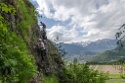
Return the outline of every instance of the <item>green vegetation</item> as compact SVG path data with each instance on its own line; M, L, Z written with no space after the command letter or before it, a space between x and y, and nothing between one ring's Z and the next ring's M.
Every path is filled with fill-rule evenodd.
M119 41L117 41L117 46L118 44L119 48L123 48L125 44L125 22L118 30L118 31L115 36L117 37L115 38Z
M97 71L93 71L95 70L89 69L89 67L85 64L78 64L77 61L73 61L75 62L69 65L67 66L69 67L66 67L62 74L61 73L59 77L62 78L61 81L61 83L105 83L106 78L107 80L107 75L103 74L104 73L100 73Z
M21 21L16 25L17 27L16 28L18 32L17 33L21 34L22 37L25 41L25 43L26 41L29 46L30 44L30 40L31 42L30 38L32 37L32 41L38 40L36 39L38 38L34 36L34 34L35 28L33 32L32 29L33 28L35 27L37 23L37 19L36 19L34 10L35 10L31 3L30 4L29 0L17 0L16 3L18 5L16 5L18 12L17 16L19 16L19 18L17 18Z
M52 44L50 40L48 40L49 48L50 49L51 49L49 53L51 54L49 55L52 55L56 53L57 54L59 54L58 50L54 44Z
M15 8L12 5L6 4L3 1L0 6L0 10L2 13L0 16L0 82L3 83L15 83L19 82L22 83L26 83L35 75L37 71L36 72L37 67L35 65L35 61L33 57L29 53L29 51L26 44L20 35L15 33L16 32L12 32L11 29L9 21L6 18L5 20L4 14L6 15L11 14L15 14L17 13ZM27 27L27 25L24 26Z
M108 76L108 79L104 82L107 83L125 83L125 79L122 78L122 76L123 74L118 73L120 72L119 67L120 69L120 65L90 65L90 68L96 70L98 70L100 72L107 72L104 74ZM98 66L98 67L97 68L97 66ZM114 73L114 74L113 75L113 73Z
M46 83L105 83L105 82L108 78L108 74L102 73L97 72L99 71L95 71L91 69L89 69L89 67L85 64L80 64L75 61L73 62L75 63L71 63L70 65L65 66L65 67L62 72L59 73L54 75L54 74L50 76L43 76L43 82Z
M125 57L125 53L123 52L125 52L125 48L124 48L119 51L119 48L117 48L115 49L106 51L102 53L100 53L100 54L96 56L91 58L89 61L89 62L94 63L106 63L107 64L111 62L117 61Z
M105 81L107 82L105 83L124 83L125 81L123 78L122 79L120 74L109 74L109 79Z
M53 76L44 76L43 78L43 82L46 83L59 83L58 78L56 76L52 75Z

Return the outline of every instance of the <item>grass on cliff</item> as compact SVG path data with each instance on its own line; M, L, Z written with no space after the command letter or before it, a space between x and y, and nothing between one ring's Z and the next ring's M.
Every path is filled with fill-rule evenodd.
M59 83L58 77L57 77L53 75L49 76L44 76L43 79L43 83Z
M13 14L13 10L17 11L13 5L9 6L9 3L7 3L4 1L3 0L0 6L0 9L2 13L0 16L0 82L3 83L28 83L28 82L37 72L37 68L35 64L35 61L33 57L29 52L29 50L27 46L25 41L23 39L21 35L16 33L17 31L17 29L13 30L16 32L12 32L11 29L11 25L4 15L8 15ZM28 21L29 24L23 24L21 28L26 27L28 28L30 24ZM23 3L17 3L17 5L21 4L25 4L24 3L24 0L21 0ZM24 16L23 16L20 18L28 18ZM29 15L28 17L32 18L33 17ZM26 5L25 8L25 10L29 11L26 9ZM23 11L24 13L24 10L20 10ZM25 33L27 34L29 32ZM15 15L17 14L16 12ZM25 30L27 29L23 29ZM24 34L23 36L25 36Z

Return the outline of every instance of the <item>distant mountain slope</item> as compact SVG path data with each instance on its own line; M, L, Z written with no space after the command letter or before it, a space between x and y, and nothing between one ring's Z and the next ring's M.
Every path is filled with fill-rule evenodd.
M83 60L87 61L88 59L89 58L103 52L107 50L110 50L116 48L117 44L116 46L116 40L106 39L102 39L104 40L100 40L92 42L85 42L73 43L69 44L61 43L62 48L66 50L65 51L68 53L63 57L69 60L74 60L72 59L77 58L79 60Z
M83 50L84 49L85 50L81 45L75 44L64 44L63 42L62 47L63 48L69 53L73 53L74 54L75 53L76 54Z
M86 47L83 47L91 51L98 52L102 52L106 50L114 49L116 46L116 40L106 39L102 39L104 40L100 40L93 42L89 43Z
M93 54L103 52L107 50L114 49L116 46L116 41L115 40L107 39L102 39L104 40L100 40L92 42L86 43L87 42L74 43L70 44L66 44L62 43L62 48L63 48L70 54L77 54L81 53L84 54L82 53L89 54L95 53Z
M108 62L120 60L120 59L125 58L125 48L124 48L120 50L118 48L114 48L116 49L106 51L102 53L101 53L98 55L90 59L91 62Z

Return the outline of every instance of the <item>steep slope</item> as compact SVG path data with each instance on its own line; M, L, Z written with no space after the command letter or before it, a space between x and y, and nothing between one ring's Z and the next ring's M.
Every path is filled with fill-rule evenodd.
M45 56L46 60L42 61L40 56L37 54L37 50L35 48L36 44L38 40L39 34L39 27L37 24L37 20L35 16L34 10L35 10L31 3L30 4L29 0L0 0L0 34L0 59L0 82L15 83L26 83L30 80L31 83L41 83L42 81L39 72L41 72L46 75L54 74L58 74L63 68L63 62L60 57L58 51L54 45L48 40L47 41L47 46L46 44L47 50L47 55Z

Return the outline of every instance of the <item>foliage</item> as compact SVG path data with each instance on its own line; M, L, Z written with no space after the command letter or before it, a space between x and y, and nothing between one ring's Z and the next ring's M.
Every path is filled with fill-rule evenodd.
M56 76L52 75L50 76L44 76L43 78L43 82L46 83L59 83L58 80L58 78Z
M28 38L30 34L31 36L30 32L28 31L31 31L29 29L33 27L35 26L33 25L37 25L34 23L37 23L37 20L35 16L33 15L35 15L34 10L34 8L31 3L27 0L17 0L17 7L19 11L18 12L19 16L20 14L20 19L21 19L19 23L17 25L17 29L22 32L19 34L24 35L26 36L24 37L29 43ZM29 32L28 34L27 32L28 32Z
M116 34L116 38L118 41L117 40L117 45L120 45L118 46L123 47L125 43L125 24L123 24L118 30L118 32Z
M28 49L25 42L24 41L21 36L16 36L18 35L14 32L11 32L10 29L9 22L6 20L4 18L1 14L0 16L0 82L3 83L15 83L19 82L22 83L26 83L33 77L36 72L36 68L34 59L33 58L29 53ZM6 5L5 3L1 3L0 8L1 12L6 14L11 13L15 13L16 9L11 5Z
M2 12L11 13L15 14L16 12L15 8L11 5L8 4L7 6L5 3L0 3L0 9Z
M53 44L52 44L50 40L47 41L49 45L49 51L50 55L57 54L59 54L57 47Z
M123 47L119 52L119 47L116 48L112 50L108 50L102 53L98 54L98 55L93 57L89 59L89 62L94 63L92 64L97 63L108 63L119 60L125 57L125 53L123 52L125 52L125 48Z
M60 82L63 83L105 83L105 80L108 78L102 73L98 73L100 72L89 69L89 67L85 64L81 64L77 63L77 60L75 60L72 64L68 65L67 69L66 67L62 74L60 74L60 78L62 78Z
M60 43L58 44L56 44L56 45L61 56L65 56L67 53L63 47L62 49L62 44Z

